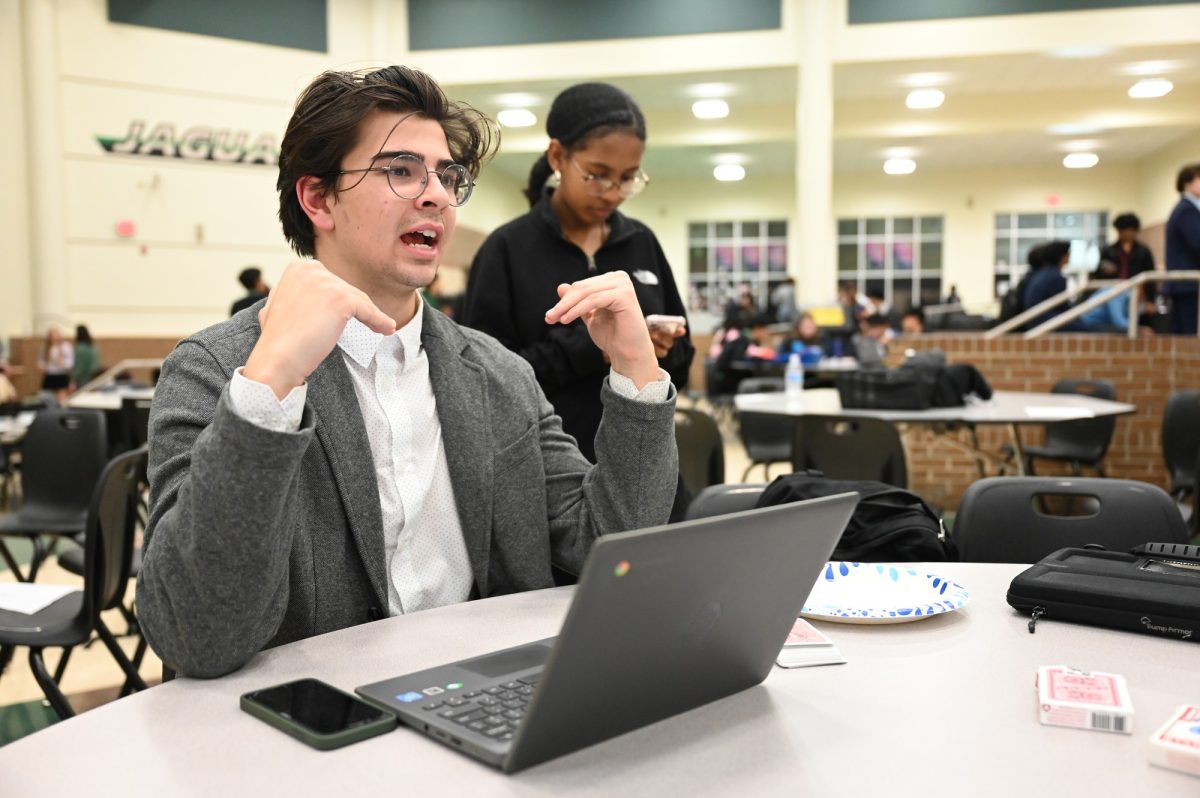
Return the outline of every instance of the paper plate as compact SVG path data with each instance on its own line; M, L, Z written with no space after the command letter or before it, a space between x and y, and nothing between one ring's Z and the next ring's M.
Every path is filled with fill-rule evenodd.
M958 610L968 603L971 594L962 586L933 574L928 574L902 565L830 561L816 582L801 612L801 616L824 621L867 624L900 623L918 620Z

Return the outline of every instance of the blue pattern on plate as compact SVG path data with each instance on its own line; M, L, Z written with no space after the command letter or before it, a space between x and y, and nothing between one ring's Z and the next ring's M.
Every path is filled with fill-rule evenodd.
M825 606L817 607L805 606L802 612L810 615L870 619L926 617L949 612L962 608L969 601L970 595L966 589L954 582L932 574L922 574L911 568L899 568L893 565L873 564L875 572L893 583L900 583L903 578L906 582L911 578L927 580L931 592L943 599L914 606L869 608L858 608ZM855 573L862 563L829 561L823 575L824 580L831 583Z

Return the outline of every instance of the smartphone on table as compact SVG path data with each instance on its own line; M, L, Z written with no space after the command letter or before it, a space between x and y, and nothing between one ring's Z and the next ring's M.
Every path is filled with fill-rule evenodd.
M243 710L312 747L321 750L335 749L392 730L397 724L397 717L316 679L307 678L250 692L241 696L240 705Z
M677 329L686 327L686 320L683 316L675 315L668 315L652 314L646 316L646 322L649 327L653 329L662 329L672 333Z

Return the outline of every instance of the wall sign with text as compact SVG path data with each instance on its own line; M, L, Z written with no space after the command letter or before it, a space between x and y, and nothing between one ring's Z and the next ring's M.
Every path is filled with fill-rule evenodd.
M109 153L206 161L274 166L278 164L279 150L276 136L267 132L251 140L251 131L197 126L189 128L180 135L176 135L175 124L161 122L147 132L148 126L144 120L133 120L123 138L100 135L95 136L97 142Z

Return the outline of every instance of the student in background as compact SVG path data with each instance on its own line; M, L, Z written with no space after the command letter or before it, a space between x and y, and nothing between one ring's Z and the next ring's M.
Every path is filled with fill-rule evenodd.
M1168 271L1191 270L1200 270L1200 163L1184 167L1177 176L1176 187L1182 196L1168 219L1165 233L1166 267ZM1168 283L1164 284L1164 293L1170 296L1171 304L1170 333L1197 335L1198 295L1200 284L1193 281Z
M1070 242L1062 240L1055 240L1035 249L1030 256L1030 264L1032 271L1027 281L1023 280L1022 310L1030 309L1044 301L1061 293L1067 289L1067 283L1062 271L1070 258ZM1066 310L1066 304L1045 312L1024 325L1026 330L1033 329ZM1083 331L1083 327L1077 322L1071 322L1057 329L1061 332Z
M905 335L919 335L925 333L925 314L921 308L911 308L901 316L901 332Z
M78 325L75 332L74 361L72 372L72 381L76 389L80 388L93 378L100 369L99 354L88 329L85 325Z
M63 338L61 333L57 327L52 326L48 329L45 342L37 362L43 373L42 390L52 392L59 403L64 402L69 390L72 370L74 363L74 352L71 343Z
M270 289L263 279L261 270L256 267L248 267L239 273L238 280L247 291L247 295L233 303L230 312L231 316L265 298L269 293Z
M654 234L645 225L622 214L618 206L644 189L649 179L641 168L646 138L645 118L632 98L620 89L600 82L571 86L555 98L545 124L551 140L546 153L534 164L525 194L532 207L528 213L498 228L484 242L472 262L461 323L490 334L531 363L540 385L562 419L564 431L573 436L587 459L595 461L594 443L602 412L600 389L610 368L602 353L588 335L582 319L570 325L545 325L544 312L557 301L559 285L614 271L625 271L631 276L643 313L687 317L672 271ZM685 326L670 330L650 330L660 364L680 391L684 388L694 349Z

